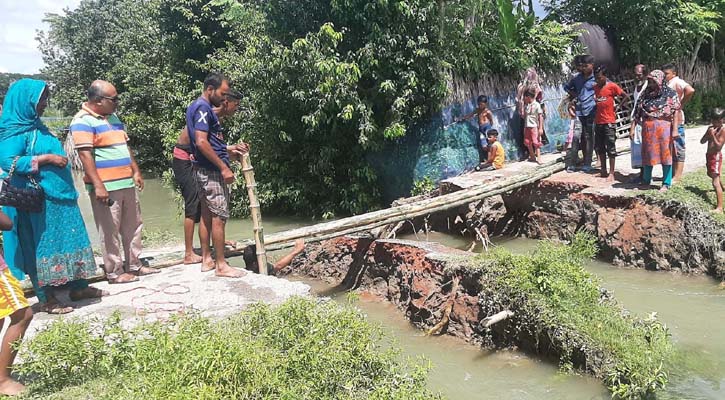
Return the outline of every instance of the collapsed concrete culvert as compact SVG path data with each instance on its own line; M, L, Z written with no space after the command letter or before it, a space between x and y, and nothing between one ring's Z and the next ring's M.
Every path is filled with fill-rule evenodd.
M583 269L582 262L595 253L592 239L579 234L570 247L547 241L540 250L528 255L515 255L500 249L478 256L432 243L423 243L395 240L372 240L368 238L345 237L309 245L308 251L282 273L303 275L324 280L330 284L350 287L344 282L352 268L359 273L359 289L374 297L394 303L414 325L430 334L445 333L488 348L518 348L554 361L567 368L583 371L600 379L614 392L625 397L637 397L661 388L668 379L661 366L669 356L671 345L666 328L653 319L640 319L628 314L598 284L597 280Z

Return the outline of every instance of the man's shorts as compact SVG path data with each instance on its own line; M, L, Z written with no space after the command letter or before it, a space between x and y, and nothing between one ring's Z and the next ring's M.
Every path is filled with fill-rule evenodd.
M673 161L678 162L685 162L686 147L685 142L685 129L684 125L679 125L678 130L679 138L673 140L676 152L676 156L675 156Z
M614 124L596 124L595 127L594 144L595 152L598 154L606 153L608 157L616 157L616 130Z
M189 160L174 158L172 160L172 168L174 175L175 182L180 190L184 201L185 217L192 218L195 222L199 222L201 214L201 206L199 196L200 192L192 162Z
M524 130L524 145L528 147L530 144L534 149L542 147L538 130L538 127L526 127ZM531 158L534 155L530 155Z
M718 176L721 174L722 164L722 154L723 153L719 152L714 154L709 154L711 153L706 154L706 163L708 174L711 176Z
M4 270L0 271L0 318L4 318L12 314L17 311L29 306L27 299L25 297L19 281L14 277L6 265Z
M202 167L194 166L197 182L199 186L201 199L206 203L211 213L226 221L229 217L229 199L230 197L228 185L224 183L222 175L220 171L207 169Z

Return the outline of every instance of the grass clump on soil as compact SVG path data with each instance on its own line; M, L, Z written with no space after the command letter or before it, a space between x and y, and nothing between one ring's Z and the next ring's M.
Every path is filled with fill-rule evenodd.
M595 238L579 232L568 246L543 240L534 252L520 255L498 248L485 256L478 258L478 266L483 273L484 287L494 299L492 310L509 309L515 313L514 320L528 322L514 327L527 332L517 332L520 338L533 337L539 347L543 341L558 349L552 353L560 355L559 363L567 370L575 366L586 369L603 380L615 398L639 398L647 396L664 387L669 379L665 367L673 349L668 329L652 316L642 320L623 310L600 285L599 279L583 268L584 261L591 259L596 253ZM537 329L530 330L532 318Z
M426 364L403 361L395 349L382 349L382 329L370 324L358 310L330 303L320 303L310 299L294 298L275 309L258 303L233 318L217 321L195 315L178 316L169 321L124 328L118 316L97 322L56 321L24 344L21 351L22 364L16 370L31 382L26 398L61 399L291 399L422 399L441 398L426 389Z
M709 261L708 270L715 278L725 279L725 268L722 263L722 251L725 240L725 214L711 212L716 204L716 197L712 184L712 179L708 177L705 169L701 169L684 175L680 181L665 192L651 191L641 195L646 202L661 207L664 213L681 221L687 235L680 240L688 246L690 257L695 254L703 254L705 259ZM695 263L701 265L702 261Z
M725 226L725 214L710 212L716 207L716 195L712 185L712 179L708 177L705 169L699 169L699 170L683 175L680 181L672 186L666 192L652 191L645 192L644 197L649 200L662 204L672 203L681 205L689 208L691 212L694 211L707 214L720 225Z

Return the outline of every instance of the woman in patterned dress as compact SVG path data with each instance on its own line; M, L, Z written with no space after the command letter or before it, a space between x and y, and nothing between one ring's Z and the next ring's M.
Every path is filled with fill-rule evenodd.
M679 117L677 111L682 107L675 91L664 84L664 73L660 70L654 70L647 76L647 88L640 98L635 113L634 119L632 123L630 135L633 136L638 125L642 127L642 183L647 187L651 185L653 166L662 164L663 174L663 184L660 190L664 191L668 190L672 182L672 171L674 147L674 139L678 137L677 129Z
M70 167L61 143L39 119L48 105L49 91L45 82L31 79L23 79L14 83L7 92L0 122L0 166L3 176L12 175L11 182L16 187L31 187L31 179L37 182L44 191L45 199L43 210L39 212L28 212L9 207L2 208L13 222L13 230L3 232L3 247L6 261L16 279L24 279L25 273L29 276L40 304L40 311L56 314L70 313L74 309L59 302L53 292L53 287L66 286L70 289L70 297L72 301L100 297L108 293L89 286L86 279L95 273L96 265L84 222L77 203L78 194L74 186Z

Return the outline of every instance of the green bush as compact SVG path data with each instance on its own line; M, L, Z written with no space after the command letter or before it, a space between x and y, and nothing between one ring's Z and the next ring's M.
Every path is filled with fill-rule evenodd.
M691 210L707 215L715 221L721 224L725 224L725 215L720 213L710 213L716 207L716 195L712 185L712 179L707 176L707 171L703 168L690 173L683 175L682 179L668 190L664 192L654 191L648 191L643 194L644 198L665 205L669 203L677 203Z
M536 331L527 334L546 335L560 346L560 364L567 370L574 365L576 352L589 350L589 355L599 359L587 359L588 368L606 384L613 394L621 398L642 398L666 386L668 374L664 367L671 356L673 349L668 330L652 316L642 320L625 311L601 289L599 279L583 269L583 262L596 254L596 241L592 236L578 233L569 246L542 240L534 253L517 255L499 248L491 253L478 257L475 267L483 272L483 281L500 306L513 310L521 318L538 319Z
M713 108L718 107L725 107L725 91L720 89L710 90L704 90L700 88L696 88L696 91L691 100L685 105L684 110L688 123L695 123L710 124L711 120L710 116ZM720 88L725 88L725 80L724 78L720 84Z
M441 398L425 389L427 368L424 364L402 361L397 350L382 347L382 329L368 323L359 311L331 303L319 303L311 299L295 298L276 308L258 304L229 319L217 321L193 315L179 316L169 322L146 324L133 329L124 328L118 316L97 322L56 321L24 344L21 351L22 363L16 367L21 375L31 380L29 398L75 399L79 397L98 399L332 399L421 399Z
M421 179L414 182L411 191L411 195L414 196L420 195L427 194L433 191L436 187L436 183L430 177L426 176Z

